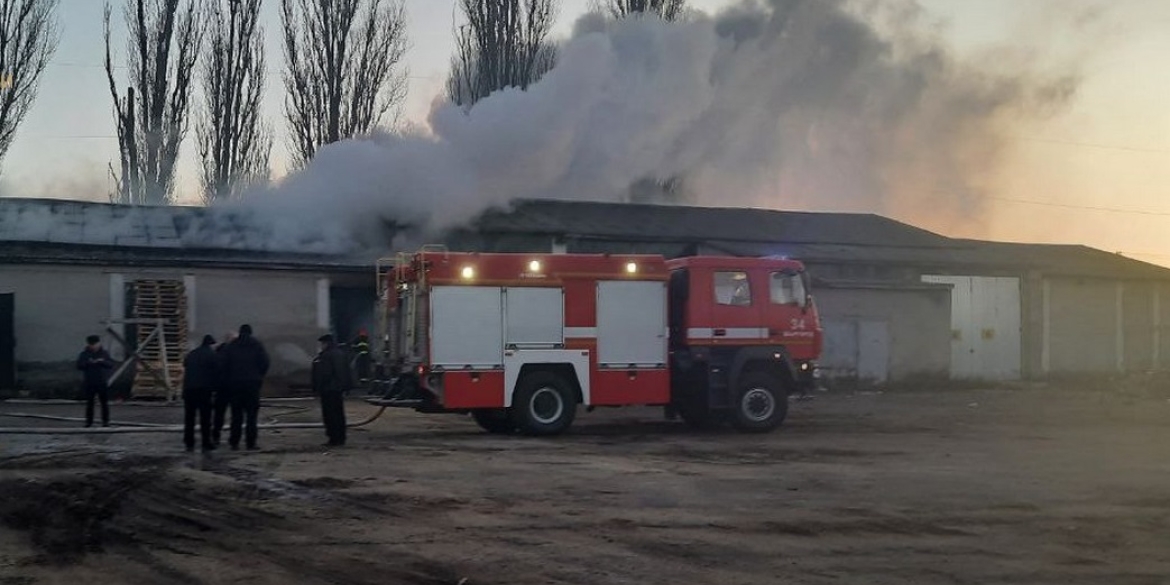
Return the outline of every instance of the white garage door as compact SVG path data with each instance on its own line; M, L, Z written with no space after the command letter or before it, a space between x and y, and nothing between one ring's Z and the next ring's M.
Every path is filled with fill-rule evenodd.
M952 355L951 366L952 378L966 379L1013 380L1021 377L1021 311L1019 278L1005 277L938 276L923 276L924 282L952 285Z

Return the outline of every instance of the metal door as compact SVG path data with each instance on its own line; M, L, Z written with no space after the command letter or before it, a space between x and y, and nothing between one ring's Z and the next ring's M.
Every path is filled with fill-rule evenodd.
M666 282L622 281L602 281L597 283L598 364L602 367L658 367L666 363L667 348L666 313Z
M844 320L824 319L822 323L824 342L823 351L816 365L827 378L857 378L858 347L857 326L856 321Z
M10 293L0 294L0 388L7 389L14 388L16 383L15 350L14 321L14 294Z
M858 378L864 382L879 384L887 382L890 356L888 323L884 321L858 321Z
M960 379L977 379L1006 380L1019 379L1021 374L1021 307L1019 278L1006 277L933 276L923 276L924 282L952 284L952 377Z
M502 368L504 336L502 287L454 286L435 286L431 293L431 361L433 365L454 368Z

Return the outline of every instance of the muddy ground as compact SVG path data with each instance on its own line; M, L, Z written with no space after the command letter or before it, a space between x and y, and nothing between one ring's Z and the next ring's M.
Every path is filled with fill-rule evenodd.
M351 435L350 447L326 451L319 431L266 432L259 452L184 454L178 435L40 437L0 435L0 584L157 583L602 584L951 583L1170 584L1170 401L1051 388L869 394L827 393L794 404L788 423L775 434L695 433L649 409L582 413L571 434L553 439L488 436L465 417L393 412ZM165 422L178 420L177 408L115 406L114 419ZM0 412L79 414L78 406L7 405ZM315 413L271 408L282 421L311 420ZM0 426L69 424L0 417ZM349 404L350 418L361 418L372 408L356 401Z

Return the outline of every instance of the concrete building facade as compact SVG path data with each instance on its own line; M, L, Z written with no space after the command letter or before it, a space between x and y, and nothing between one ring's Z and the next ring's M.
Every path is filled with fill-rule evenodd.
M475 227L455 237L457 247L490 251L525 251L613 253L646 252L668 255L721 254L752 256L784 255L802 260L814 278L814 288L826 331L828 372L847 378L894 382L923 379L1009 380L1088 375L1105 376L1168 370L1166 302L1170 302L1170 269L1082 246L1001 243L949 238L875 215L787 212L770 210L534 201L483 216Z
M875 215L526 200L509 209L487 212L469 226L440 237L452 250L537 253L657 253L671 258L690 255L787 256L806 262L827 338L822 365L832 381L881 384L952 379L1010 380L1170 370L1166 312L1170 310L1170 270L1081 246L1011 244L952 239ZM103 330L102 322L132 317L127 295L134 282L146 279L180 283L187 299L182 320L190 345L207 333L218 336L244 322L252 324L274 358L274 375L286 385L301 384L318 334L329 331L349 339L362 327L375 328L375 257L351 258L257 249L251 234L223 234L213 246L184 240L183 229L200 210L188 208L133 208L87 203L0 199L0 309L12 300L11 331L16 347L5 350L4 314L0 314L0 349L12 353L21 385L71 382L77 377L69 366L86 335ZM89 229L109 216L118 218L114 229ZM26 218L35 217L50 228L29 231ZM247 224L230 228L248 232Z

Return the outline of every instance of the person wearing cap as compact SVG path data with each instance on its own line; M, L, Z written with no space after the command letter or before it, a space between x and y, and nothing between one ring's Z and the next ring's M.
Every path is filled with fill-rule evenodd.
M212 451L215 447L212 438L212 393L221 381L221 360L214 348L216 341L211 335L205 335L199 348L188 353L184 360L184 382L183 389L184 411L184 443L188 452L194 451L195 441L194 429L196 414L199 418L202 451Z
M83 373L83 390L86 401L86 427L91 427L93 423L95 398L100 400L102 424L103 428L109 426L109 410L108 399L109 395L108 372L113 368L114 363L108 352L102 346L100 337L96 335L91 335L86 338L87 346L79 355L76 364L77 369Z
M346 441L346 422L344 408L344 393L351 385L351 376L348 362L344 354L336 344L332 335L327 334L319 337L319 352L313 360L311 373L313 390L319 397L326 434L328 439L327 446L343 446Z
M231 394L231 416L229 444L233 451L238 449L243 429L246 446L250 451L258 449L257 439L258 431L258 415L261 389L270 365L269 357L262 343L254 337L252 327L246 324L240 326L238 338L227 346L225 353L225 365L229 390Z

